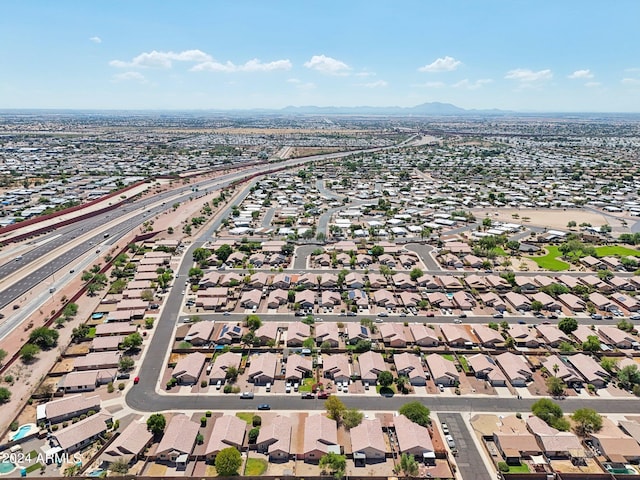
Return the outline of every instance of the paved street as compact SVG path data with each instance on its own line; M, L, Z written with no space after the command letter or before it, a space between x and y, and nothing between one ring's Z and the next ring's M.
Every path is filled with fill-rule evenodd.
M450 434L454 439L458 453L456 459L456 463L459 471L464 479L485 480L491 480L492 476L487 469L481 454L471 436L472 435L466 426L462 415L458 413L439 413L438 416L441 422L445 422L449 428Z

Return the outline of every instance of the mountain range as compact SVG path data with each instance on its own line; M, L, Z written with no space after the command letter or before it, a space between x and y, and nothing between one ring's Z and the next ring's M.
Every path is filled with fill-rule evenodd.
M353 107L340 107L330 106L326 107L308 106L289 106L280 110L279 112L297 114L328 114L357 115L361 114L368 115L385 115L422 116L426 115L431 116L452 116L475 115L500 115L514 113L510 111L495 109L483 110L469 109L465 109L449 103L433 102L428 102L411 107L399 107L395 106L385 107L359 106Z

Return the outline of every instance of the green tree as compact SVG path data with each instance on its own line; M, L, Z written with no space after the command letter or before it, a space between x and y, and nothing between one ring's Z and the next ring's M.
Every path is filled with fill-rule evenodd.
M331 395L324 403L324 406L327 412L329 417L339 423L341 420L343 415L346 410L344 403L335 395Z
M114 461L109 465L109 470L115 473L117 473L124 476L128 473L129 469L129 464L126 460L122 459L118 459Z
M535 312L540 312L543 308L544 307L543 303L537 300L535 300L531 302L531 309Z
M0 349L0 365L3 365L4 360L8 354L4 349Z
M601 347L601 343L599 339L596 335L589 335L586 341L582 343L582 348L584 351L591 352L595 352L600 351Z
M377 380L379 384L383 387L389 387L393 382L393 374L389 371L383 371L378 374Z
M56 346L59 335L58 331L44 327L40 327L33 330L29 336L29 341L42 349L48 349L52 348Z
M147 430L151 432L155 437L159 437L164 431L166 426L166 419L163 415L159 413L155 413L150 416L146 422L147 426Z
M415 282L418 279L424 275L424 273L421 269L416 267L417 268L413 268L410 272L410 276L411 280Z
M558 324L558 328L564 333L568 335L577 329L578 323L576 319L570 317L566 317L561 319Z
M603 357L601 361L601 365L603 369L605 369L608 373L612 374L614 371L617 365L617 359L613 357Z
M349 430L361 424L364 417L363 413L357 409L353 408L354 409L347 409L343 414L343 423L346 429Z
M627 365L619 370L617 376L620 386L626 389L631 389L635 385L640 383L640 372L636 365Z
M21 348L20 352L20 356L23 362L31 362L40 351L40 349L36 344L27 343Z
M255 444L259 435L260 431L260 427L253 427L249 432L248 436L249 444Z
M417 477L419 470L419 466L414 456L406 453L402 453L400 460L399 469L403 472L406 477Z
M313 338L308 338L304 340L302 344L303 348L305 348L310 349L314 347L315 343L315 342Z
M141 335L137 331L124 338L121 345L124 350L133 350L138 349L142 345L143 339Z
M555 376L551 376L546 379L546 384L549 394L556 397L563 395L565 390L566 386L563 380Z
M430 418L430 410L420 402L414 401L416 402L410 402L404 405L399 409L399 413L403 415L413 422L419 425L426 427L431 423Z
M206 263L207 259L211 256L211 252L207 249L203 248L196 248L193 252L193 260L199 264L201 264Z
M576 424L575 429L576 433L581 436L585 436L591 433L598 432L602 427L603 422L602 418L595 410L588 408L581 408L576 410L571 417Z
M371 254L374 259L376 259L382 255L384 254L384 247L377 245L376 245L371 248Z
M237 475L239 469L242 464L242 457L239 451L233 447L229 447L224 449L223 449L216 455L215 462L216 471L218 475L224 477Z
M542 398L534 403L531 408L532 413L544 421L549 425L561 431L567 431L569 428L569 422L564 418L562 409L558 404L547 398Z
M337 480L343 479L346 469L346 457L342 455L332 452L330 452L322 456L319 462L319 466L322 472L328 472L332 473Z
M11 393L9 389L5 387L0 387L0 404L5 403L9 401L11 396Z
M234 382L237 380L238 374L239 373L237 368L233 365L232 365L227 368L225 376L226 380L227 378L230 382Z
M134 359L128 356L124 356L122 357L121 357L118 363L118 367L120 371L127 371L133 369L134 365Z
M215 251L216 257L224 264L233 251L231 246L227 244L223 244Z
M254 331L258 329L262 324L260 317L256 315L248 315L246 319L247 327L252 331Z

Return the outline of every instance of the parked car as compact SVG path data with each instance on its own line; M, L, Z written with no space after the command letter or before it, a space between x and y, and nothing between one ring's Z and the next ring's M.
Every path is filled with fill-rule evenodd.
M440 391L440 392L444 392L445 390L445 389L444 385L440 384L437 385Z
M270 405L268 404L259 404L257 407L258 410L270 410Z
M455 448L456 444L455 445L455 441L451 435L445 435L445 438L449 447L451 448Z
M442 422L441 425L443 433L443 434L447 435L449 434L449 430L448 425L444 422Z
M302 400L303 399L315 399L315 395L313 393L309 392L306 392L301 395Z
M138 384L140 380L140 378L141 377L137 376L134 379L134 384Z
M243 392L240 397L242 399L253 399L254 397L254 393L252 392Z
M457 316L460 318L467 318L467 314L465 313L461 313Z
M462 324L462 320L458 318L456 319L454 319L453 322L455 324Z
M376 315L379 317L388 317L388 313L384 312L380 312Z
M323 392L318 393L317 399L325 399L329 398L330 395L326 392L323 391Z
M495 313L494 315L493 313L493 318L497 318L501 319L505 317L504 316L502 313Z
M130 378L130 374L128 373L120 373L117 375L117 379L120 380L124 379L128 379Z

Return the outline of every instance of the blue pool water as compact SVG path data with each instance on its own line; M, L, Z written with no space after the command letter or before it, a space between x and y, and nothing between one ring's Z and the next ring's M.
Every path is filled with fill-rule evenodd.
M104 313L93 313L91 317L91 318L95 320L100 319L104 316Z
M13 441L22 439L26 434L30 432L31 428L31 425L27 424L21 426L20 427L11 438L12 440Z
M89 473L88 474L89 477L99 477L103 474L104 470L102 469L96 469L98 470L94 470Z
M3 460L5 461L0 462L0 475L3 474L7 474L13 471L16 467L17 466L7 460Z

